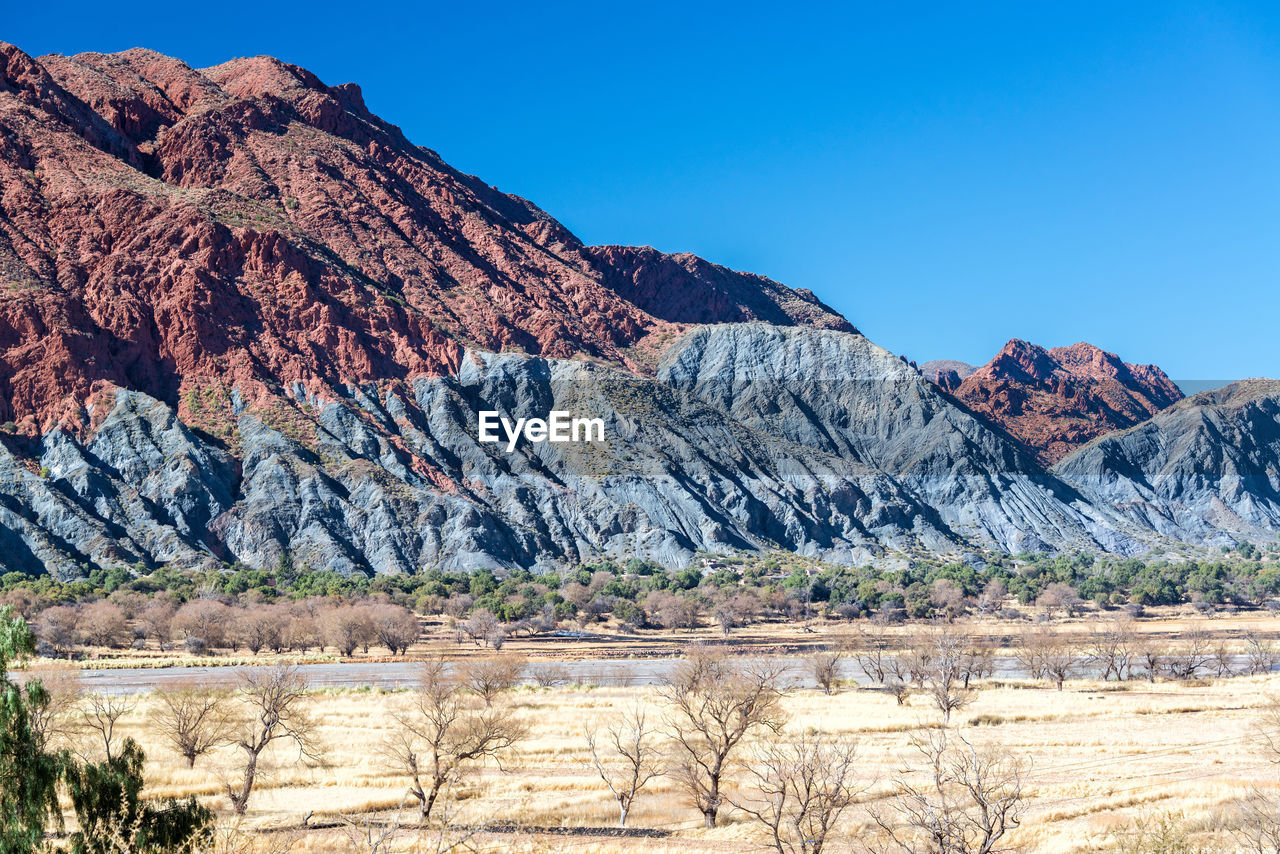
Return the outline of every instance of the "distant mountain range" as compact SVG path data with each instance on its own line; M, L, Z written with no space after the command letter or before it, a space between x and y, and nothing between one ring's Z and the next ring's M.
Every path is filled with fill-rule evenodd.
M1264 380L1186 399L1157 367L1131 365L1086 344L1051 351L1014 340L986 367L929 363L919 370L874 344L811 293L685 255L626 246L587 247L537 206L460 173L367 110L356 85L327 86L307 71L263 56L199 70L150 51L35 58L0 44L0 559L6 568L76 578L95 565L272 566L287 549L299 563L346 573L566 564L613 554L682 565L696 552L783 548L845 562L900 560L914 553L1086 549L1134 555L1274 536L1280 528L1280 388ZM488 445L477 438L477 411L543 417L553 408L606 420L603 443Z

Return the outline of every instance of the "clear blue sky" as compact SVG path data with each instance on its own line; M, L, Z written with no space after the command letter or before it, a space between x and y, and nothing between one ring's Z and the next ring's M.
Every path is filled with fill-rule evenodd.
M32 54L149 47L201 66L263 52L308 67L328 83L359 82L370 107L458 167L537 202L588 242L644 244L687 252L814 290L878 342L911 358L985 361L1011 336L1055 346L1085 339L1134 361L1159 363L1178 381L1280 374L1280 11L1274 3L882 3L817 5L686 3L173 3L13 4L0 35Z

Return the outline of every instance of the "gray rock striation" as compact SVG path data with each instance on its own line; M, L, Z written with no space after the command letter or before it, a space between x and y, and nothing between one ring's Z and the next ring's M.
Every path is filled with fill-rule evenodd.
M671 566L685 565L695 553L781 548L849 564L982 547L1007 551L1084 549L1133 555L1177 541L1206 543L1274 530L1280 517L1276 460L1280 457L1280 383L1201 395L1132 430L1093 443L1048 473L1015 444L946 397L908 365L854 332L747 323L697 327L669 348L654 379L583 361L468 351L454 375L344 388L341 399L310 398L300 386L286 400L293 417L278 419L241 407L228 444L182 424L169 405L136 391L120 390L83 436L55 428L30 453L0 445L0 543L7 568L74 579L93 566L143 565L206 568L236 561L255 567L273 567L286 549L299 564L346 574L547 565L638 555ZM604 441L485 443L478 437L477 412L494 409L512 421L560 410L605 421Z
M1280 380L1255 379L1242 381L1187 398L1140 425L1099 438L1063 459L1053 470L1096 503L1109 505L1133 522L1183 542L1219 546L1257 538L1273 539L1280 531Z

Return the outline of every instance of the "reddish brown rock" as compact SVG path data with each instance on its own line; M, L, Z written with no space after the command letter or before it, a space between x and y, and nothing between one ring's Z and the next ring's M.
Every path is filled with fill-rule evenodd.
M805 293L691 258L636 250L672 287L639 291L619 286L638 272L629 250L588 248L536 206L463 175L368 111L356 85L327 86L305 70L262 56L200 70L146 50L33 59L11 45L0 46L0 421L17 420L29 433L68 418L101 382L139 390L185 408L189 393L213 387L224 402L234 387L252 403L300 385L323 399L340 384L391 381L452 371L465 347L595 359L644 372L653 362L653 351L686 323L752 319L839 327L848 323Z
M944 387L960 402L987 418L1029 449L1044 464L1051 465L1078 447L1105 433L1134 426L1183 398L1182 392L1157 366L1127 364L1115 355L1085 343L1049 350L1017 339L1010 341L991 362L978 369L953 388Z
M601 246L587 248L588 255L597 261L604 282L619 295L658 318L679 323L708 323L762 321L780 325L790 325L798 321L806 325L849 332L857 331L846 319L821 302L807 289L792 290L766 277L732 270L687 253L666 254L649 247Z

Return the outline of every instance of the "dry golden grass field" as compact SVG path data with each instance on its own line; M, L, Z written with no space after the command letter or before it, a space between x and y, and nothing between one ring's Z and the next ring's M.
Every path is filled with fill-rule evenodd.
M1166 816L1204 850L1244 850L1223 825L1239 799L1261 790L1273 803L1280 799L1280 768L1259 745L1258 720L1280 693L1280 674L1219 679L1130 681L1069 680L1060 692L1044 681L992 679L979 682L971 704L952 715L952 732L979 747L996 744L1027 763L1021 824L1001 841L1001 847L1028 852L1123 851L1135 820L1153 823ZM500 832L479 832L464 841L472 851L715 852L770 850L764 827L739 810L727 808L718 827L709 829L674 779L660 776L638 795L627 826L662 831L662 836L611 837L603 831L616 825L617 807L590 763L586 730L640 704L659 723L669 710L655 687L629 685L521 686L501 699L529 729L529 735L497 765L491 762L465 778L447 808L449 823L459 828L485 823L511 825ZM195 795L218 812L226 851L438 851L438 835L415 830L415 803L405 795L407 779L382 756L382 745L397 729L394 713L410 700L407 691L323 690L309 696L323 759L303 764L287 746L272 747L243 822L233 822L222 787L239 773L237 750L223 746L189 769L157 733L153 716L155 696L139 695L121 722L118 737L133 736L147 752L147 795L157 797ZM782 700L788 722L774 744L816 731L858 746L854 774L862 793L829 841L825 851L860 850L876 836L868 810L884 802L899 782L923 779L911 735L940 723L939 711L920 693L901 706L886 690L845 685L830 697L813 687L792 689ZM1265 618L1213 621L1212 629L1230 634L1250 625L1272 626ZM830 637L804 631L778 645L789 652ZM1175 636L1183 624L1169 620L1146 623L1143 630ZM1140 850L1177 852L1203 850L1150 845ZM571 835L547 832L559 827L585 828ZM740 766L729 775L737 787L745 780ZM737 758L748 761L755 748L748 742ZM446 844L468 834L450 830Z

